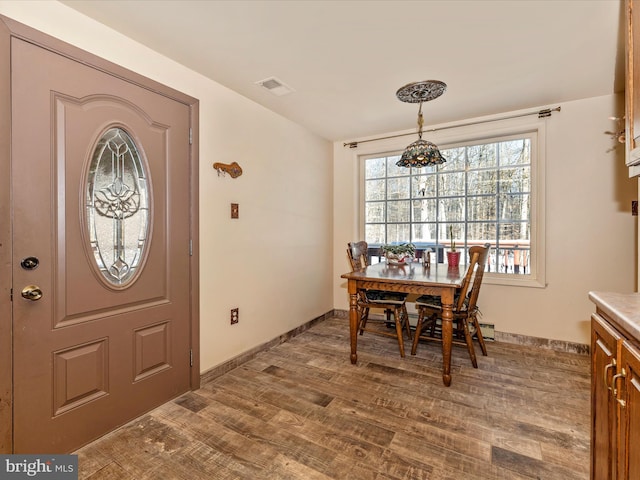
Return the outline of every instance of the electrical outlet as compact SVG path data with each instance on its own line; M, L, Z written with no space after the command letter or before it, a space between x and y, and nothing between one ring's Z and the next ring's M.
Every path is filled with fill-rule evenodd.
M238 308L235 308L231 309L230 319L231 325L237 324L239 321L239 310Z

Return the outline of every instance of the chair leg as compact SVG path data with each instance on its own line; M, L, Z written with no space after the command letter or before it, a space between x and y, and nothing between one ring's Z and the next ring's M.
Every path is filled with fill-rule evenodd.
M469 355L470 355L471 361L474 368L478 368L476 356L472 338L468 327L468 323L466 319L460 319L459 322L462 322L465 339Z
M405 357L404 344L403 336L402 313L401 307L396 307L394 310L394 316L396 332L400 353L401 357L403 358Z
M411 327L410 325L408 313L406 308L406 304L403 304L402 307L403 322L408 335L408 337L410 341L412 340Z
M390 309L386 309L385 311L386 319L386 324L387 328L393 328L394 324L391 320L391 316L393 313L394 312Z
M424 317L424 310L418 306L418 318L412 344L411 355L415 355L417 350L418 343L422 328Z
M431 323L430 330L430 336L433 337L435 336L435 332L437 325L437 318L433 318Z
M474 313L471 317L472 322L475 328L478 340L479 343L482 351L483 356L488 356L487 351L484 339L480 328L479 323L475 314Z
M363 307L361 313L360 323L359 328L360 328L359 333L362 336L367 323L369 311L369 307Z

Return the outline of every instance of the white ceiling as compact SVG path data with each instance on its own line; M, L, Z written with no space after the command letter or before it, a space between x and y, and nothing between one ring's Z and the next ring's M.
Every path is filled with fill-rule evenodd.
M413 81L436 79L448 83L446 94L424 105L425 125L441 123L620 92L624 89L623 9L621 0L456 0L390 1L344 0L230 0L65 0L61 2L288 118L329 140L347 140L412 128L416 126L417 105L399 102L394 95L398 88ZM274 76L295 90L292 94L278 97L254 83Z

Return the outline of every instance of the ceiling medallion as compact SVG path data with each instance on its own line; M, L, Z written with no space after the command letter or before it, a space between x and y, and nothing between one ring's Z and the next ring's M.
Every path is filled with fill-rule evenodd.
M447 85L443 82L435 80L428 80L420 82L414 82L401 87L396 93L397 98L401 101L407 103L418 103L432 100L439 97L446 91Z

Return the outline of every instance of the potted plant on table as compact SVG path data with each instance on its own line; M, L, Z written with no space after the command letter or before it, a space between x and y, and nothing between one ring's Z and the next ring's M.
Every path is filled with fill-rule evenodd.
M447 259L449 267L457 267L459 264L460 256L460 252L456 250L456 245L453 233L453 227L451 224L449 227L450 249L447 253Z
M411 243L402 243L404 244L388 245L382 245L380 248L387 261L388 264L393 265L402 265L406 264L408 259L414 258L415 250L415 246Z

